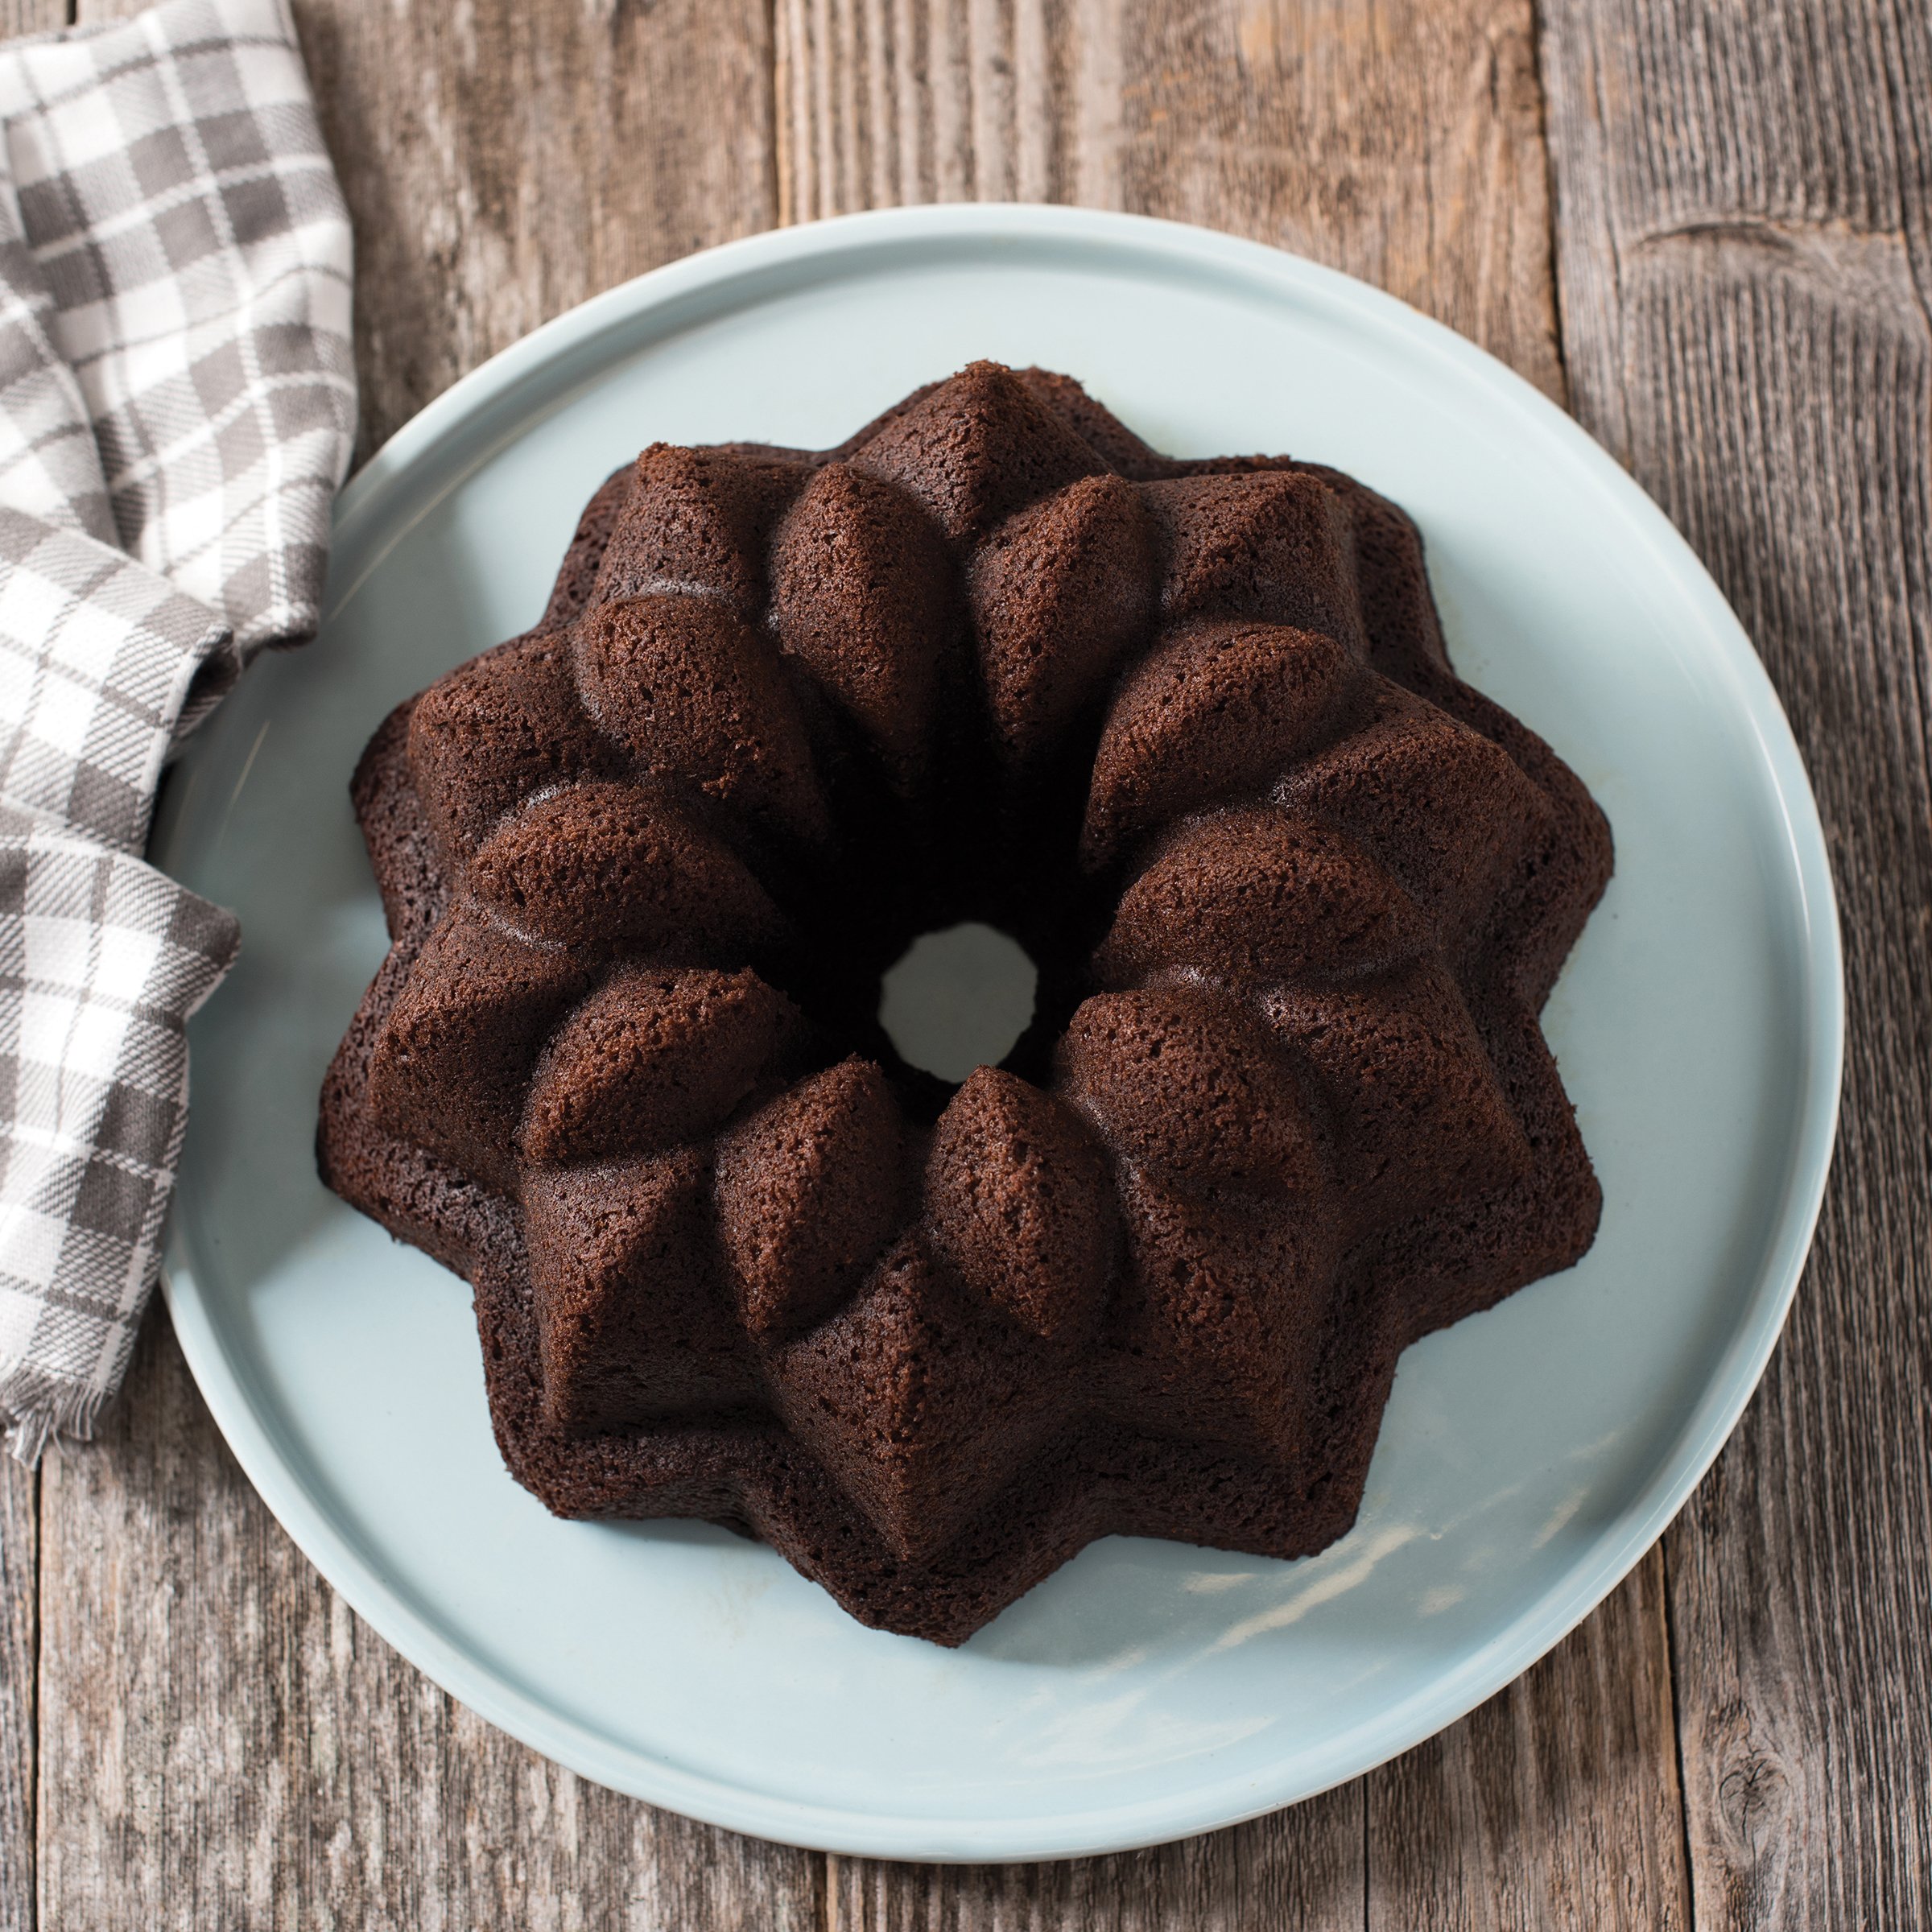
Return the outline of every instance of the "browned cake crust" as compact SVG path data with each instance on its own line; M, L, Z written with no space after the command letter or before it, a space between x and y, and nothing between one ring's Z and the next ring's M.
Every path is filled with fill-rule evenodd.
M559 1515L706 1517L762 1537L864 1622L956 1645L1094 1537L1137 1533L1285 1558L1319 1550L1352 1523L1400 1350L1577 1257L1594 1238L1600 1195L1536 1017L1612 866L1608 828L1579 782L1542 742L1450 670L1413 525L1352 478L1281 458L1177 462L1154 453L1067 377L980 364L910 398L835 452L652 447L591 499L538 629L460 667L384 722L351 786L394 941L327 1075L318 1151L330 1187L473 1282L494 1430L510 1471ZM971 918L1015 933L1041 968L1039 1014L1007 1063L951 1088L901 1063L876 1022L879 974L919 932Z

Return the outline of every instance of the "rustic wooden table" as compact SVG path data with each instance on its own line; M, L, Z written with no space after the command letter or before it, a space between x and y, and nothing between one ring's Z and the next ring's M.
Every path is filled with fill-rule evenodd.
M356 225L364 454L460 374L561 309L649 266L751 230L880 203L980 196L1075 200L1194 220L1296 250L1376 282L1479 341L1573 411L1664 505L1717 575L1771 667L1817 785L1841 890L1852 1003L1843 1131L1817 1247L1784 1343L1739 1433L1661 1547L1558 1652L1469 1719L1395 1764L1292 1811L1181 1846L1057 1866L930 1870L824 1856L742 1839L617 1798L542 1761L455 1705L370 1634L287 1542L225 1451L158 1311L99 1444L0 1474L0 1929L261 1926L897 1928L1897 1926L1926 1922L1932 1880L1932 1454L1928 1441L1932 1177L1932 27L1923 6L1849 0L295 0L296 17ZM3 0L0 25L58 24L64 0Z

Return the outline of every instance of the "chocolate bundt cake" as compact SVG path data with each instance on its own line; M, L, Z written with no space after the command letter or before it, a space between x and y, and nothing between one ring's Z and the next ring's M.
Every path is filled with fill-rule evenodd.
M1351 477L1282 458L1173 460L1154 452L1067 377L982 363L912 395L834 451L652 446L592 497L536 627L457 668L383 723L351 788L394 941L327 1075L319 1154L330 1187L472 1282L496 1435L510 1471L562 1516L703 1517L764 1538L865 1623L956 1645L1093 1538L1135 1533L1284 1558L1318 1550L1352 1524L1398 1354L1408 1343L1577 1259L1594 1237L1600 1195L1537 1017L1612 865L1606 824L1579 780L1538 737L1451 672L1412 524ZM1035 1019L1005 1061L951 1087L902 1061L877 1020L881 976L919 935L972 919L1017 938L1039 969Z

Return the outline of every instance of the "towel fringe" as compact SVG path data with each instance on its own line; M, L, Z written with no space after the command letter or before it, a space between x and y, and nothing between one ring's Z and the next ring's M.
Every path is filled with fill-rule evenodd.
M6 1447L17 1460L29 1469L37 1467L48 1444L59 1435L80 1440L92 1439L107 1390L73 1384L23 1362L0 1374L0 1418L6 1420Z

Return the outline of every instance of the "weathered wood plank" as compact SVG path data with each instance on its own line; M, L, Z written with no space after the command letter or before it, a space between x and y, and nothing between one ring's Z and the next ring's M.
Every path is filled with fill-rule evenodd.
M1484 343L1554 396L1561 390L1550 257L1546 175L1530 0L1402 0L1372 9L1348 0L1191 0L1152 7L1115 0L776 0L778 193L786 220L798 221L880 204L975 198L1064 200L1194 221L1287 247L1373 281Z
M42 1881L45 1924L63 1928L361 1926L469 1932L475 1927L695 1927L806 1932L821 1922L822 1860L710 1829L616 1796L540 1759L453 1703L369 1633L290 1545L225 1450L159 1311L146 1327L129 1384L94 1447L48 1460L44 1481Z
M68 23L70 11L65 0L0 0L0 39L48 31Z
M1222 1832L1131 1854L1040 1865L926 1867L836 1858L829 1860L828 1932L1044 1932L1044 1928L1077 1928L1079 1932L1159 1932L1184 1926L1191 1932L1278 1932L1290 1927L1320 1932L1362 1926L1364 1892L1363 1787L1360 1782L1290 1810Z
M1690 1924L1669 1676L1662 1557L1653 1550L1624 1585L1559 1649L1461 1724L1371 1777L1368 1782L1369 1924L1373 1932L1426 1932L1468 1926L1511 1926L1533 1932L1681 1932Z
M1784 698L1818 791L1840 892L1850 1001L1848 1058L1839 1154L1814 1254L1780 1353L1743 1427L1666 1542L1696 1918L1699 1928L1925 1924L1932 1911L1932 1585L1924 1555L1932 1521L1932 1360L1924 1315L1932 1294L1932 984L1926 967L1932 893L1928 634L1932 629L1932 23L1922 9L1847 0L1749 10L1693 0L1554 0L1546 35L1565 339L1577 411L1670 512L1732 597Z
M770 31L761 0L664 0L648 6L559 0L365 6L345 0L309 0L295 10L327 138L354 218L357 278L357 348L361 392L361 457L464 371L564 309L660 262L773 224Z
M37 1863L35 1835L38 1762L37 1666L39 1647L39 1477L0 1451L0 1932L31 1932L36 1923Z
M1377 1932L1496 1926L1536 1932L1679 1932L1690 1924L1666 1660L1662 1561L1654 1551L1620 1590L1555 1653L1463 1723L1375 1774L1298 1808L1228 1831L1146 1852L1045 1867L927 1868L831 1860L832 1932L1009 1932L1057 1926L1124 1932L1170 1926L1260 1932L1289 1926L1327 1932L1366 1925Z

